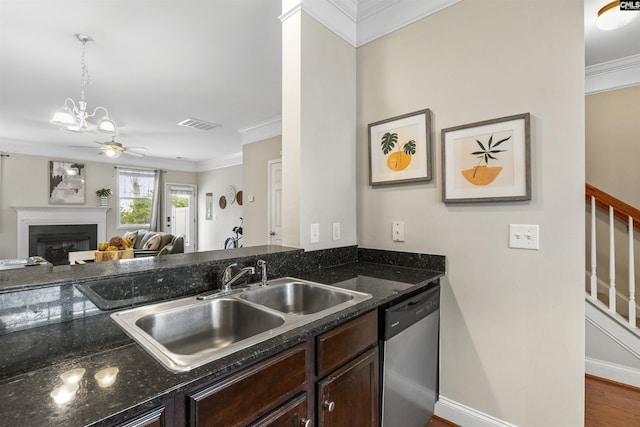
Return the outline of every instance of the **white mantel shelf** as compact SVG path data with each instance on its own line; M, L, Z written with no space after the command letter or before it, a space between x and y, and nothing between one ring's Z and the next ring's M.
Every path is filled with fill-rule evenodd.
M97 224L97 238L99 242L106 240L106 212L111 208L105 207L79 206L64 206L53 205L49 206L12 206L17 212L17 254L18 258L25 258L29 256L29 226L34 225L62 225L93 224Z

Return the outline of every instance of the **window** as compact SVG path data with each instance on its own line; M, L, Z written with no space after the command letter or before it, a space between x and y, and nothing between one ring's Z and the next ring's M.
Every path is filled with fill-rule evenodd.
M145 227L149 226L151 218L153 199L156 188L158 171L151 170L118 168L118 204L119 208L118 223L118 228L128 228Z

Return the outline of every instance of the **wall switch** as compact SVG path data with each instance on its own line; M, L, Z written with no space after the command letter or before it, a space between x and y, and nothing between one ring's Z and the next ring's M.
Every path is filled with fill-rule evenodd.
M254 202L254 197L253 195L249 195L248 197L248 201L250 202Z
M539 250L539 225L515 224L509 224L509 248L516 248L534 250Z
M392 225L392 240L398 242L404 242L405 238L405 231L404 222L400 221L394 221Z
M338 240L341 238L340 231L340 224L339 222L335 222L334 224L333 222L333 233L332 231L333 239L334 241Z
M310 243L319 243L319 224L317 223L312 223L310 226Z

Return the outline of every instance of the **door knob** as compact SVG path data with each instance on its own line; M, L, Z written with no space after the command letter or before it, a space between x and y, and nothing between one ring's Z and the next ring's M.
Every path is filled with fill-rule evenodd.
M323 403L323 407L326 409L330 412L332 412L335 408L335 402L331 401L332 402L325 400Z

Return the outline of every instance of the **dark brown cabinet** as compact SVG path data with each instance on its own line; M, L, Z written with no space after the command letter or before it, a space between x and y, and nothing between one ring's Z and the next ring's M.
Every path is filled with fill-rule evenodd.
M317 337L316 354L316 373L321 378L317 381L316 402L317 426L336 426L365 427L378 425L379 399L377 332L377 312L373 311L357 318Z
M143 414L135 417L129 420L122 423L117 424L117 427L165 427L166 423L165 422L165 407L160 407L153 410Z
M188 426L226 426L245 425L255 420L260 416L271 410L297 392L302 391L306 382L306 348L304 344L294 347L240 372L227 379L194 393L187 395L187 401L189 421Z
M317 426L326 426L370 427L378 425L378 352L376 347L368 351L354 360L318 382L317 399L318 417Z
M251 424L250 427L312 427L313 424L311 419L307 415L307 403L306 394L302 394L283 405L277 408L267 415L256 422Z

